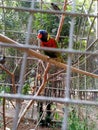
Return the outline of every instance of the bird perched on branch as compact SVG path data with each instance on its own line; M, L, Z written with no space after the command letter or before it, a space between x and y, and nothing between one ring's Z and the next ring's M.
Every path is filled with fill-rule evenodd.
M57 4L53 3L51 3L52 9L54 10L56 10L60 11L61 10L58 6ZM70 5L74 2L71 0L70 0L66 2L66 5Z
M51 6L53 10L61 11L60 10L60 9L55 3L51 3ZM58 20L60 19L60 15L56 14L55 14L59 19L56 20L59 22Z
M3 64L5 63L5 58L7 58L3 55L0 59L0 64L4 65Z
M40 40L40 46L43 47L55 48L59 48L57 43L55 39L51 37L50 36L46 30L39 30L38 33L37 38L41 39ZM58 61L58 59L61 60L62 58L61 54L59 53L61 52L57 52L53 51L55 52L52 51L44 50L44 54L50 57L51 58L56 58Z
M52 8L55 10L61 11L60 10L60 9L55 3L51 3Z

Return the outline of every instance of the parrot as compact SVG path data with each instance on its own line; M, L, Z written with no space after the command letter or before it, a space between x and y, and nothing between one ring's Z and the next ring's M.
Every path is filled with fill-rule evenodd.
M5 63L5 58L7 58L3 55L0 59L0 64L4 65L3 64Z
M40 39L40 46L43 47L55 48L59 48L57 42L54 38L50 37L49 33L45 30L39 30L38 33L37 38ZM50 57L50 58L54 58L60 61L62 61L62 57L60 53L61 52L54 52L45 50L44 53L46 55Z

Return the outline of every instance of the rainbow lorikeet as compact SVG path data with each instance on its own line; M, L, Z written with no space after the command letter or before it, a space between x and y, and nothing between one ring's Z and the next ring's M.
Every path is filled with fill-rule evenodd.
M39 30L38 33L37 38L39 38L41 42L40 41L40 46L43 47L57 48L58 48L58 45L55 39L51 37L50 36L46 30ZM50 57L51 58L63 59L62 58L60 52L54 52L45 50L44 53L46 55Z

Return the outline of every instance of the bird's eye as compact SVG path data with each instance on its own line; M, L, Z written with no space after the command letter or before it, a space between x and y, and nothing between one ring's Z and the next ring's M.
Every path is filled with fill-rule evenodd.
M37 38L41 39L42 38L42 34L39 33L37 36Z

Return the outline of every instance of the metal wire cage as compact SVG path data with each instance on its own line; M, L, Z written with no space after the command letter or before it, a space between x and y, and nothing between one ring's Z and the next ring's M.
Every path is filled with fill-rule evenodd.
M12 125L10 129L17 130L21 124L23 118L26 117L24 126L25 128L28 122L26 122L28 117L31 118L34 124L33 128L27 128L30 129L39 129L39 126L41 123L48 127L52 126L51 129L74 130L94 130L98 129L97 122L97 105L98 107L97 98L98 98L97 81L98 76L97 69L97 42L98 32L97 30L98 26L97 9L98 1L89 0L84 0L81 4L77 1L74 0L71 4L70 11L60 10L52 10L49 5L50 3L43 1L29 1L23 0L19 1L11 0L0 0L0 21L1 25L0 30L0 52L6 54L6 61L5 65L0 64L0 99L1 106L0 119L1 129L5 130L7 126L5 118L6 114L5 108L14 110ZM67 48L61 48L57 49L51 48L46 48L40 47L38 41L36 37L37 30L33 29L32 32L32 25L35 20L34 14L38 14L42 15L45 14L49 14L55 15L61 19L66 19L66 16L70 16L70 27L68 39L69 39ZM62 63L43 55L38 52L43 50L56 51L61 53L67 57L65 63ZM62 2L58 2L57 4L63 6L66 1ZM6 72L8 76L2 77L2 76ZM51 119L53 124L49 125L49 124ZM76 9L80 5L80 10ZM10 21L8 21L8 14L10 18ZM48 114L51 118L46 118ZM44 4L47 8L43 8ZM6 80L10 77L10 81ZM57 30L60 30L59 25ZM87 6L88 2L91 3ZM13 20L16 19L14 24ZM10 62L12 64L7 64Z

